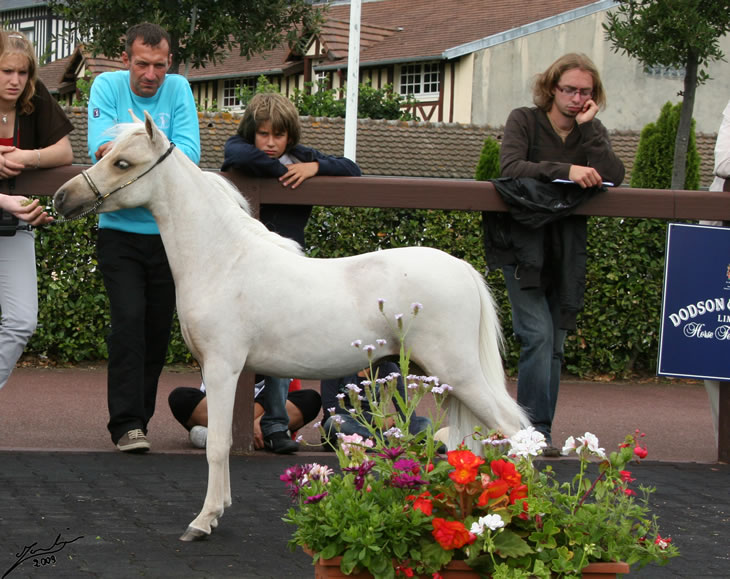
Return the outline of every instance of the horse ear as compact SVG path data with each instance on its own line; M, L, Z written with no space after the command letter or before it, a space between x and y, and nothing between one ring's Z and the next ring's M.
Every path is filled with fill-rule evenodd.
M157 128L150 114L145 109L144 113L145 117L145 125L146 131L151 140L154 141L155 133Z

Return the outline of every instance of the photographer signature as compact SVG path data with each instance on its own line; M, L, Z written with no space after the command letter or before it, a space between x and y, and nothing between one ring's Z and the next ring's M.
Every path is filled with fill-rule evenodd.
M42 556L51 555L60 551L67 545L72 543L84 537L80 536L68 541L61 540L61 534L58 535L51 546L47 547L37 547L38 542L35 542L28 546L23 547L22 551L16 554L17 561L4 573L0 579L4 579L15 569L24 562L32 558L40 558L35 566L40 566L51 563L55 563L55 557L50 558Z

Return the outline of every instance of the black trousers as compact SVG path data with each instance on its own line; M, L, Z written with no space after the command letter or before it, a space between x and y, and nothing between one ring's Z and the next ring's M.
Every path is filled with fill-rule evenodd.
M110 303L111 319L111 331L108 337L108 405L110 418L108 426L114 444L129 430L139 428L147 433L147 424L154 413L158 382L166 357L175 305L175 286L160 236L129 233L110 229L100 229L97 238L97 257Z

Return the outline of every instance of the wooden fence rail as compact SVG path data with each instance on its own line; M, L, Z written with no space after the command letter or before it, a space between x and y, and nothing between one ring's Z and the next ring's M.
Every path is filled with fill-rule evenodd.
M315 177L293 191L283 187L275 179L251 179L233 171L224 174L245 194L256 214L260 204L273 203L303 204L307 205L489 211L505 211L506 207L491 183L468 180L385 177ZM575 213L587 215L618 217L660 218L670 220L730 220L730 197L725 192L636 189L618 187L596 196L581 206ZM233 428L233 452L248 453L253 451L252 419L253 415L253 374L244 373L239 382ZM81 172L87 166L73 165L66 167L24 173L16 179L16 191L29 195L51 195L67 180ZM721 383L718 440L718 460L730 462L730 384ZM0 193L8 193L7 181L0 181Z

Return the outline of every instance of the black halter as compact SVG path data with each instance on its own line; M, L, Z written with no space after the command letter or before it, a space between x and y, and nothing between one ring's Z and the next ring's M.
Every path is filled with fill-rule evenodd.
M146 170L129 181L119 186L106 194L101 193L89 175L87 170L82 171L81 173L97 199L95 205L90 209L84 212L80 217L96 211L106 198L115 193L131 185L154 169L158 165L166 159L172 152L175 147L175 144L171 142L169 148L159 157L155 163Z

